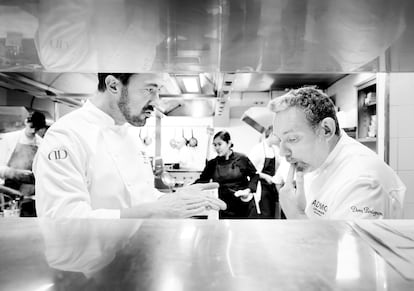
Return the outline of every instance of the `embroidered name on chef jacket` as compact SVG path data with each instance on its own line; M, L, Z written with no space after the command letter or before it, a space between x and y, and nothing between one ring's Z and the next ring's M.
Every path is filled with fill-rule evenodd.
M319 216L323 216L327 214L328 210L328 205L325 204L315 199L312 203L312 208L314 213Z
M383 213L367 206L359 207L355 206L351 206L350 208L353 213L369 214L373 216L374 217L383 217L384 215Z

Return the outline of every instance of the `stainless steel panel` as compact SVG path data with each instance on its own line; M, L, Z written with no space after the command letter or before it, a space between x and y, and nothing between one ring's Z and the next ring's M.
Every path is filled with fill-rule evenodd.
M412 50L414 42L414 2L409 0L378 0L374 1L348 0L177 0L170 1L164 0L145 1L95 0L70 1L65 0L17 0L0 2L0 71L49 71L74 72L119 71L144 72L150 71L187 72L237 72L300 73L317 72L321 73L370 71L395 72L414 70L414 58Z
M166 290L173 291L198 290L414 290L414 282L406 280L369 247L344 221L265 221L261 220L231 221L193 220L59 220L6 218L0 220L0 289L5 290Z

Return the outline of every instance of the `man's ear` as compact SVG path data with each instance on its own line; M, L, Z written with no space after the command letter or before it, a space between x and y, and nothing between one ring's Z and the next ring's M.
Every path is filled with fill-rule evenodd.
M119 84L120 84L119 80L114 77L115 76L109 75L107 77L106 75L105 81L106 89L113 94L117 94L120 90L120 88Z
M320 127L321 135L327 139L329 140L330 139L334 136L336 131L336 127L334 119L330 117L325 117L320 123Z

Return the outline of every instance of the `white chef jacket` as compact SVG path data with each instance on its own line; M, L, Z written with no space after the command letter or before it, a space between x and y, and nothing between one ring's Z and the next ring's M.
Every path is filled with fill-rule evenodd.
M57 121L48 131L34 161L33 168L36 180L36 207L38 216L57 217L100 218L120 218L120 209L148 202L156 201L162 194L154 188L154 181L150 162L145 156L144 146L140 140L128 130L131 125L127 123L121 126L117 126L111 117L99 109L88 100L83 107L68 114Z
M310 218L334 219L389 218L402 215L402 209L406 188L395 172L378 157L374 152L348 136L342 131L339 141L324 163L316 170L304 175L305 196L307 201L305 211L306 215ZM395 198L397 207L391 214L389 205L391 198Z
M42 139L37 133L33 139L29 139L25 134L25 129L21 130L15 131L3 134L0 137L0 184L4 184L4 172L8 167L7 165L18 143L25 144L40 146Z
M265 145L265 141L262 141L254 146L251 150L248 156L248 157L251 161L259 173L260 172L261 172L264 166L265 159L266 157L271 158L275 157L276 163L276 170L278 169L277 168L280 163L281 158L279 153L279 149L276 145L272 145L270 148L266 143Z

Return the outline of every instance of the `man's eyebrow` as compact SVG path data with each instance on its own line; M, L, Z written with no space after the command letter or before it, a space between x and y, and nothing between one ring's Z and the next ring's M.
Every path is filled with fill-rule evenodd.
M290 130L289 130L282 132L282 135L286 135L286 134L294 132L291 128Z

